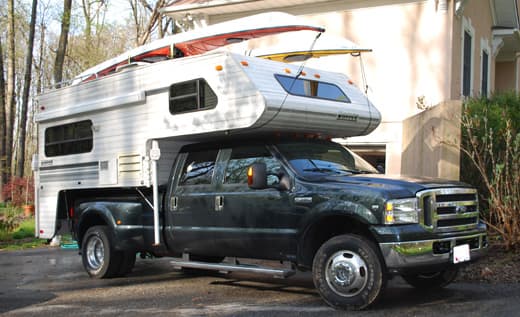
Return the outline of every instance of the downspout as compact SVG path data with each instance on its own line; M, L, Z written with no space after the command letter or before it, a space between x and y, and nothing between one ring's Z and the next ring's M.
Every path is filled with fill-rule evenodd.
M455 6L452 4L450 7L447 3L447 17L445 22L447 29L446 47L447 51L447 68L445 92L446 93L445 98L447 100L451 100L455 99L452 94L453 72L453 63L454 53L453 49L454 33L453 35L454 29L454 15Z
M445 41L445 63L447 71L445 73L445 84L444 84L442 100L445 101L453 99L451 91L452 75L453 51L453 15L450 11L450 7L449 0L438 0L437 5L437 10L439 15L441 25L445 31L444 35ZM450 6L454 8L454 5Z

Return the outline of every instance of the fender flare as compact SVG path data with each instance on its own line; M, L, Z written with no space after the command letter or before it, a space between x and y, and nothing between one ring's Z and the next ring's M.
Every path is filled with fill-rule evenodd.
M111 211L105 206L99 205L97 204L93 206L88 206L85 210L81 211L81 215L78 224L78 246L81 248L83 237L86 231L91 227L95 225L107 225L112 231L116 225Z
M331 200L317 206L302 219L301 226L301 230L297 244L297 255L298 263L302 264L306 263L306 259L313 250L309 250L307 247L309 243L310 235L315 228L328 219L333 218L338 218L351 219L357 224L361 224L367 229L366 231L370 236L366 238L374 238L369 230L370 226L377 223L377 218L372 212L363 205L347 201L335 200Z

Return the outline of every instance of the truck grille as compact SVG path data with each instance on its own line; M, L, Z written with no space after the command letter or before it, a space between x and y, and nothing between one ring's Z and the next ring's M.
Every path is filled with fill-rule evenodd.
M423 191L417 194L421 211L421 222L423 226L435 232L446 232L461 231L476 228L479 220L478 199L476 189L460 188L446 188L444 189L439 189Z

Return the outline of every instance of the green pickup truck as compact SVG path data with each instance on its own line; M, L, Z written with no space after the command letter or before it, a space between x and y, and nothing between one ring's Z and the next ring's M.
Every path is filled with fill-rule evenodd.
M195 269L210 269L222 271L243 271L285 277L292 275L296 270L311 271L317 291L330 306L343 309L364 309L377 299L389 278L400 274L409 284L419 288L440 288L453 281L460 266L482 257L487 247L486 226L479 219L477 190L465 183L425 178L393 177L380 174L371 166L345 147L331 141L314 138L282 137L255 139L238 137L232 140L185 145L173 161L169 182L160 187L160 244L154 244L154 224L150 189L146 187L70 190L67 194L72 231L80 246L84 266L89 275L98 278L122 276L132 271L137 253L172 257L172 266ZM286 263L283 268L277 267L244 265L244 259L263 259Z

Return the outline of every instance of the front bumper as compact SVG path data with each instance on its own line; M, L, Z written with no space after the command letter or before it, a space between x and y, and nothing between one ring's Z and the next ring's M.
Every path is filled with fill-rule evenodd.
M481 257L486 253L488 244L486 233L477 233L479 234L463 235L455 237L436 239L417 241L395 242L388 242L379 244L381 251L386 263L387 270L391 273L407 273L413 271L421 271L436 270L453 264L453 248L458 245L469 244L471 261L476 260Z

